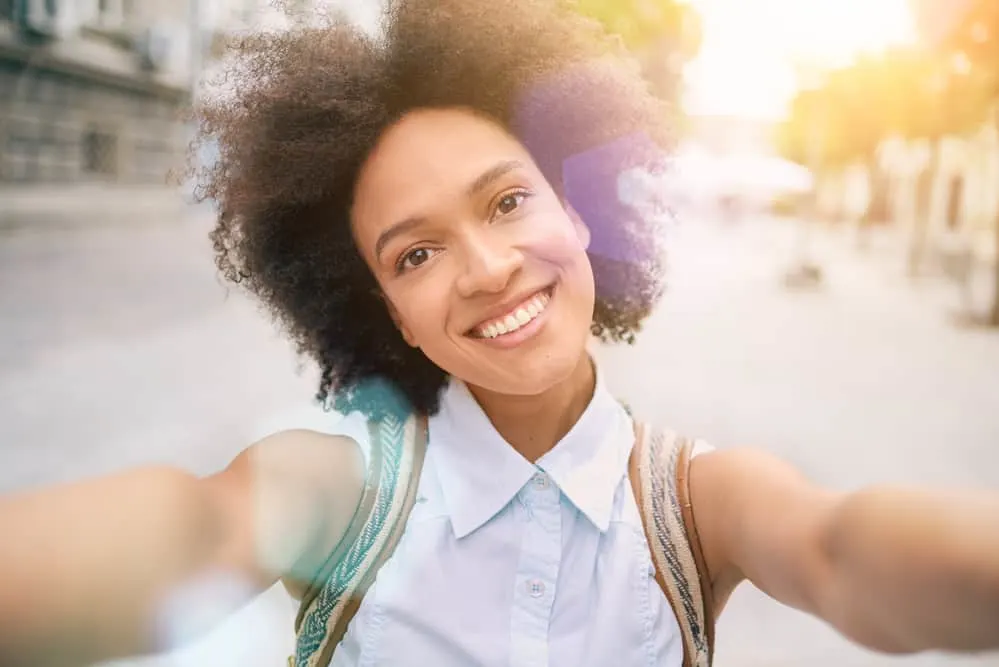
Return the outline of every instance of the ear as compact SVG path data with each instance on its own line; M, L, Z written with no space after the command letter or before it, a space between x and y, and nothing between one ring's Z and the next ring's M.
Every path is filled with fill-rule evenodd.
M563 200L563 206L566 212L572 221L576 233L584 250L588 248L591 238L590 231L574 208L567 201Z
M412 347L418 347L413 336L411 331L404 324L396 308L386 296L378 291L378 295L382 300L388 310L390 316L406 343Z

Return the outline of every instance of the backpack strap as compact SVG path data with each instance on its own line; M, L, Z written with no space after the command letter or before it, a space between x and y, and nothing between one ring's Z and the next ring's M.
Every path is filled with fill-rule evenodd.
M342 538L314 579L302 601L295 625L297 637L295 655L288 660L289 667L326 667L378 571L392 554L405 528L407 519L415 499L427 444L427 418L421 415L412 415L403 419L393 414L385 414L368 422L371 439L367 480L357 509Z
M372 581L398 544L416 496L427 443L427 418L414 415L402 420L389 414L368 422L371 438L367 482L349 526L303 597L296 623L296 654L288 659L289 667L327 667ZM692 442L667 431L651 432L636 421L636 443L629 461L629 475L653 558L657 582L670 603L680 627L684 645L684 667L710 667L713 658L714 630L710 587L691 508L688 479Z
M636 422L636 441L629 463L629 475L642 518L656 573L656 580L673 609L681 631L684 647L684 667L710 667L714 652L714 622L710 584L691 508L689 486L689 467L694 443L669 431L652 430Z

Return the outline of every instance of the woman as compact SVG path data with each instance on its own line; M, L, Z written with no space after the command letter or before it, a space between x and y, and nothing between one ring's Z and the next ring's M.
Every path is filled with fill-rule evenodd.
M374 40L342 24L248 38L237 46L229 77L235 89L201 107L202 136L219 144L221 161L201 175L202 195L220 206L213 238L222 273L257 295L322 372L319 400L337 399L350 414L336 435L287 430L252 445L221 472L201 479L175 469L151 468L6 499L1 508L0 663L42 665L75 664L165 649L164 620L219 577L239 583L242 602L280 580L299 595L337 545L358 503L365 474L363 419L381 408L351 390L382 377L415 412L429 417L429 443L416 501L402 538L332 656L333 665L681 665L676 616L653 579L649 548L626 474L633 439L631 418L606 389L586 348L591 333L608 340L630 340L661 294L661 250L653 220L616 205L608 178L658 158L667 117L615 44L559 0L413 0L394 3L383 39ZM943 495L883 487L842 495L814 487L783 463L757 450L701 450L689 468L693 507L715 614L740 582L748 580L779 601L818 616L860 644L884 652L999 648L999 498L989 493Z

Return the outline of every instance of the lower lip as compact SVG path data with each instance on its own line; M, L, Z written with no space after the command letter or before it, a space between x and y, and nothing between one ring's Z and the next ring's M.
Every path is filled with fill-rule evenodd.
M476 340L500 349L510 349L518 346L537 335L545 324L556 293L553 286L549 291L548 302L543 311L527 324L512 332L500 335L493 338L476 338Z

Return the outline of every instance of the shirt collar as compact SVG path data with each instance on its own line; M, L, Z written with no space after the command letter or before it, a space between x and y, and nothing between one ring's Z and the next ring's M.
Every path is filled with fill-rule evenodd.
M430 441L444 502L457 538L461 538L476 530L501 511L540 469L549 474L566 498L600 530L605 531L609 524L616 489L627 471L627 462L633 441L630 418L604 386L598 371L594 395L578 421L555 447L533 464L520 455L498 433L464 383L456 379L451 380L442 397L441 409L430 421Z

